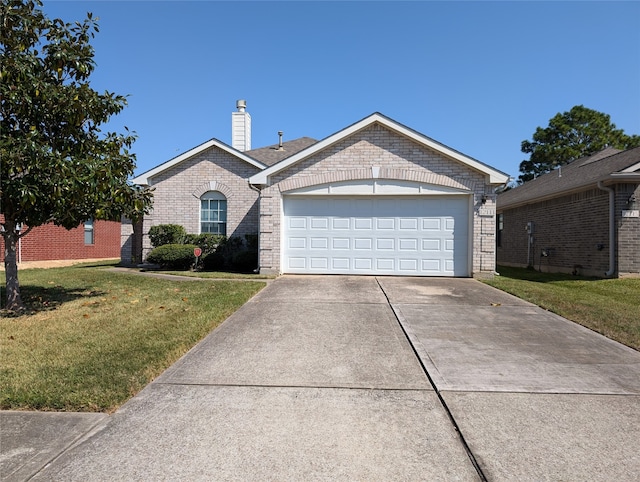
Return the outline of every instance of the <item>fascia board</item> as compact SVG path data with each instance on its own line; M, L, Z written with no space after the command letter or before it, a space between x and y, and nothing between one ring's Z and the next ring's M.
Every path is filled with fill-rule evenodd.
M617 180L621 180L640 181L640 172L619 172L615 173L612 173L609 177L609 179Z
M131 180L134 184L143 185L149 185L149 178L151 178L212 147L217 147L226 152L262 170L266 168L267 166L258 161L227 145L216 139L212 139L170 160L165 162Z
M380 113L375 113L328 137L291 157L286 159L255 175L250 178L251 184L267 185L269 177L314 154L377 122L386 127L448 157L464 164L488 176L490 184L503 184L508 182L510 177L506 174L492 168L474 159L464 155L417 132L396 122Z
M595 189L600 181L605 185L611 185L621 181L640 182L640 173L613 173L594 181L592 180L563 191L558 191L538 197L530 198L523 200L498 206L496 209L501 210L517 208L525 205L534 204L552 199L561 197L584 191L590 189Z

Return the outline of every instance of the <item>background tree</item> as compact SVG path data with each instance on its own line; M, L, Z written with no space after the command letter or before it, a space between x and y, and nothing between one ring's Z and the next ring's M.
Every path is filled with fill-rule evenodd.
M520 168L519 184L525 182L552 170L556 167L597 152L608 146L623 150L640 145L640 135L626 135L622 129L616 129L615 124L611 123L609 115L579 105L573 107L570 111L556 114L549 122L549 126L545 128L538 127L533 135L533 141L526 140L521 143L521 152L530 154L530 158L521 162Z
M7 309L14 310L23 308L19 287L16 254L17 240L33 228L50 222L70 229L89 219L119 220L123 214L136 219L149 209L152 194L129 184L135 165L135 155L129 152L135 136L128 132L124 135L111 132L102 133L99 127L126 106L126 98L109 92L101 94L90 88L88 80L95 66L94 53L90 40L99 29L90 12L84 22L66 23L59 19L49 20L39 8L41 1L1 0L0 17L0 183L2 234L4 239L7 298Z

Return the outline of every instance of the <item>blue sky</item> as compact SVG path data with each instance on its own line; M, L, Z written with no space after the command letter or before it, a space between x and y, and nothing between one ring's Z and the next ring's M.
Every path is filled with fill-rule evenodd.
M579 104L609 114L613 122L628 134L640 134L640 2L452 1L447 2L235 1L80 1L44 0L44 12L67 21L82 20L88 11L99 17L100 32L94 40L97 67L92 77L93 88L129 95L129 106L106 127L120 132L125 125L139 135L134 147L139 174L214 137L226 143L231 143L231 115L237 99L245 99L252 118L252 148L275 144L282 129L285 141L304 136L322 139L376 111L516 178L519 164L526 156L519 151L522 140L530 139L537 126L547 126L550 118Z

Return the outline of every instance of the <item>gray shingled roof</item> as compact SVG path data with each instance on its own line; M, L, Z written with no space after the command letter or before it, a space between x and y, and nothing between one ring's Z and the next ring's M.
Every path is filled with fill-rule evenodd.
M302 137L291 141L283 142L283 149L280 149L278 144L273 145L246 151L244 153L268 166L272 165L303 150L317 142L315 139L308 137Z
M593 185L595 187L598 181L607 179L610 175L624 170L640 162L640 147L622 151L611 148L607 148L586 158L579 159L545 174L514 188L499 194L497 200L497 208L500 209L550 198ZM640 168L635 171L640 182Z

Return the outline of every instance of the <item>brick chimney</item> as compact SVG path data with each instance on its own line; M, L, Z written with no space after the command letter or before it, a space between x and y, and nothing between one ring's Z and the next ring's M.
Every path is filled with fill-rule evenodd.
M232 147L240 151L246 151L251 150L251 116L246 110L246 100L237 100L236 104L237 112L232 112Z

